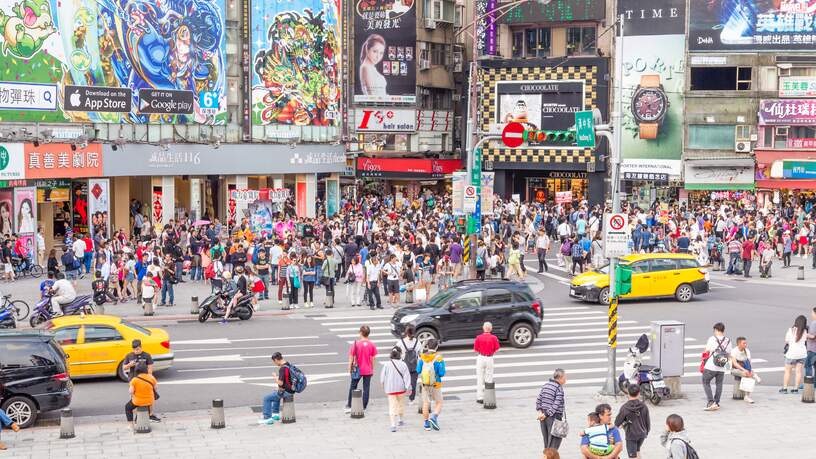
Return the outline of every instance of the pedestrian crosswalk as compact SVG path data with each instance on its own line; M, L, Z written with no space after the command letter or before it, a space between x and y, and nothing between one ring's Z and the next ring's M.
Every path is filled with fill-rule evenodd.
M566 369L570 385L599 385L604 382L607 369L607 345L606 310L593 306L577 306L545 308L541 332L533 345L526 349L517 349L505 344L495 357L494 376L497 389L516 389L537 387L547 381L556 368ZM392 312L322 317L311 317L330 332L350 345L357 337L357 331L361 325L368 325L372 331L370 339L378 348L377 361L387 361L390 349L398 340L391 335L389 323ZM475 391L476 375L476 357L469 342L460 341L442 344L440 351L446 361L447 373L443 379L445 393L463 393ZM619 326L617 356L617 365L620 372L628 349L641 335L650 331L650 325L639 321L620 319ZM701 354L705 346L704 341L693 337L687 337L684 356L685 378L699 378L698 368ZM758 373L763 371L761 365L768 363L762 359L754 359ZM765 371L779 371L779 368L769 368Z

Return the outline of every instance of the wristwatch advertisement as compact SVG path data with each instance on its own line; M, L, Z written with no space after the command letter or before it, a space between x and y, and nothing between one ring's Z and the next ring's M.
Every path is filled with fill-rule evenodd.
M631 103L631 110L639 128L639 138L649 140L657 138L660 127L662 125L669 107L669 101L667 97L662 84L660 75L654 74L641 76L640 82L635 91Z

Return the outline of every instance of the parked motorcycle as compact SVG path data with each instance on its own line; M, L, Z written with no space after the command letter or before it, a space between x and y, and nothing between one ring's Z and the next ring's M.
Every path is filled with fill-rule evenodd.
M0 329L16 328L16 322L15 318L16 314L16 310L9 304L4 306L0 309Z
M55 317L63 315L78 315L81 313L90 314L94 314L94 308L91 303L92 295L82 295L78 296L70 303L62 305L62 313L54 312L51 305L51 299L52 295L44 291L41 300L36 304L29 321L32 328L33 328Z
M641 397L644 401L649 400L653 405L658 405L662 400L670 396L670 390L666 385L662 375L662 370L658 367L642 364L642 355L649 349L649 341L647 336L643 333L635 345L629 348L629 353L623 366L623 372L619 377L619 386L620 390L625 392L630 384L639 384Z
M198 319L200 323L206 322L208 318L223 318L226 312L226 307L232 297L233 292L223 292L217 289L209 296L203 300L199 307L199 312ZM254 308L252 304L252 293L247 294L239 297L228 318L233 318L237 317L241 320L249 320L252 316L254 312Z

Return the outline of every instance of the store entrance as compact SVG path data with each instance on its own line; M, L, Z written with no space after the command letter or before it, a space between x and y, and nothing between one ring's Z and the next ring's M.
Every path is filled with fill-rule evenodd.
M572 192L572 199L579 201L585 199L588 191L588 180L585 178L557 178L535 177L528 177L526 189L527 191L526 200L543 203L555 201L556 193L569 191Z

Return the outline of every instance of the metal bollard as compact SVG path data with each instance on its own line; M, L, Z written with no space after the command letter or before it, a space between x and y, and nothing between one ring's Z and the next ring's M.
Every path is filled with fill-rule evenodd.
M495 409L496 407L495 382L484 382L484 390L483 409Z
M196 316L199 312L199 307L198 298L197 296L193 296L192 298L191 296L191 306L190 313Z
M418 401L417 406L417 413L421 415L423 414L423 406L422 389L422 385L418 383L417 389L417 393L415 399L416 400Z
M804 387L801 400L804 403L814 403L814 390L815 392L814 383L814 376L804 376Z
M804 266L799 266L798 269L797 280L804 280L805 278L805 273Z
M135 433L150 433L151 430L148 407L146 406L140 406L135 408Z
M281 423L286 424L295 423L296 419L294 401L294 395L289 393L285 393L281 400Z
M351 418L356 419L360 419L364 417L364 411L362 399L362 390L356 388L352 393L351 413L350 414Z
M734 376L733 392L732 399L735 400L744 400L745 394L746 393L739 389L741 380L741 379L742 378Z
M66 408L61 410L60 427L60 439L70 439L75 437L74 422L71 408Z
M225 428L225 417L222 399L215 399L212 401L211 424L211 429L220 429Z

